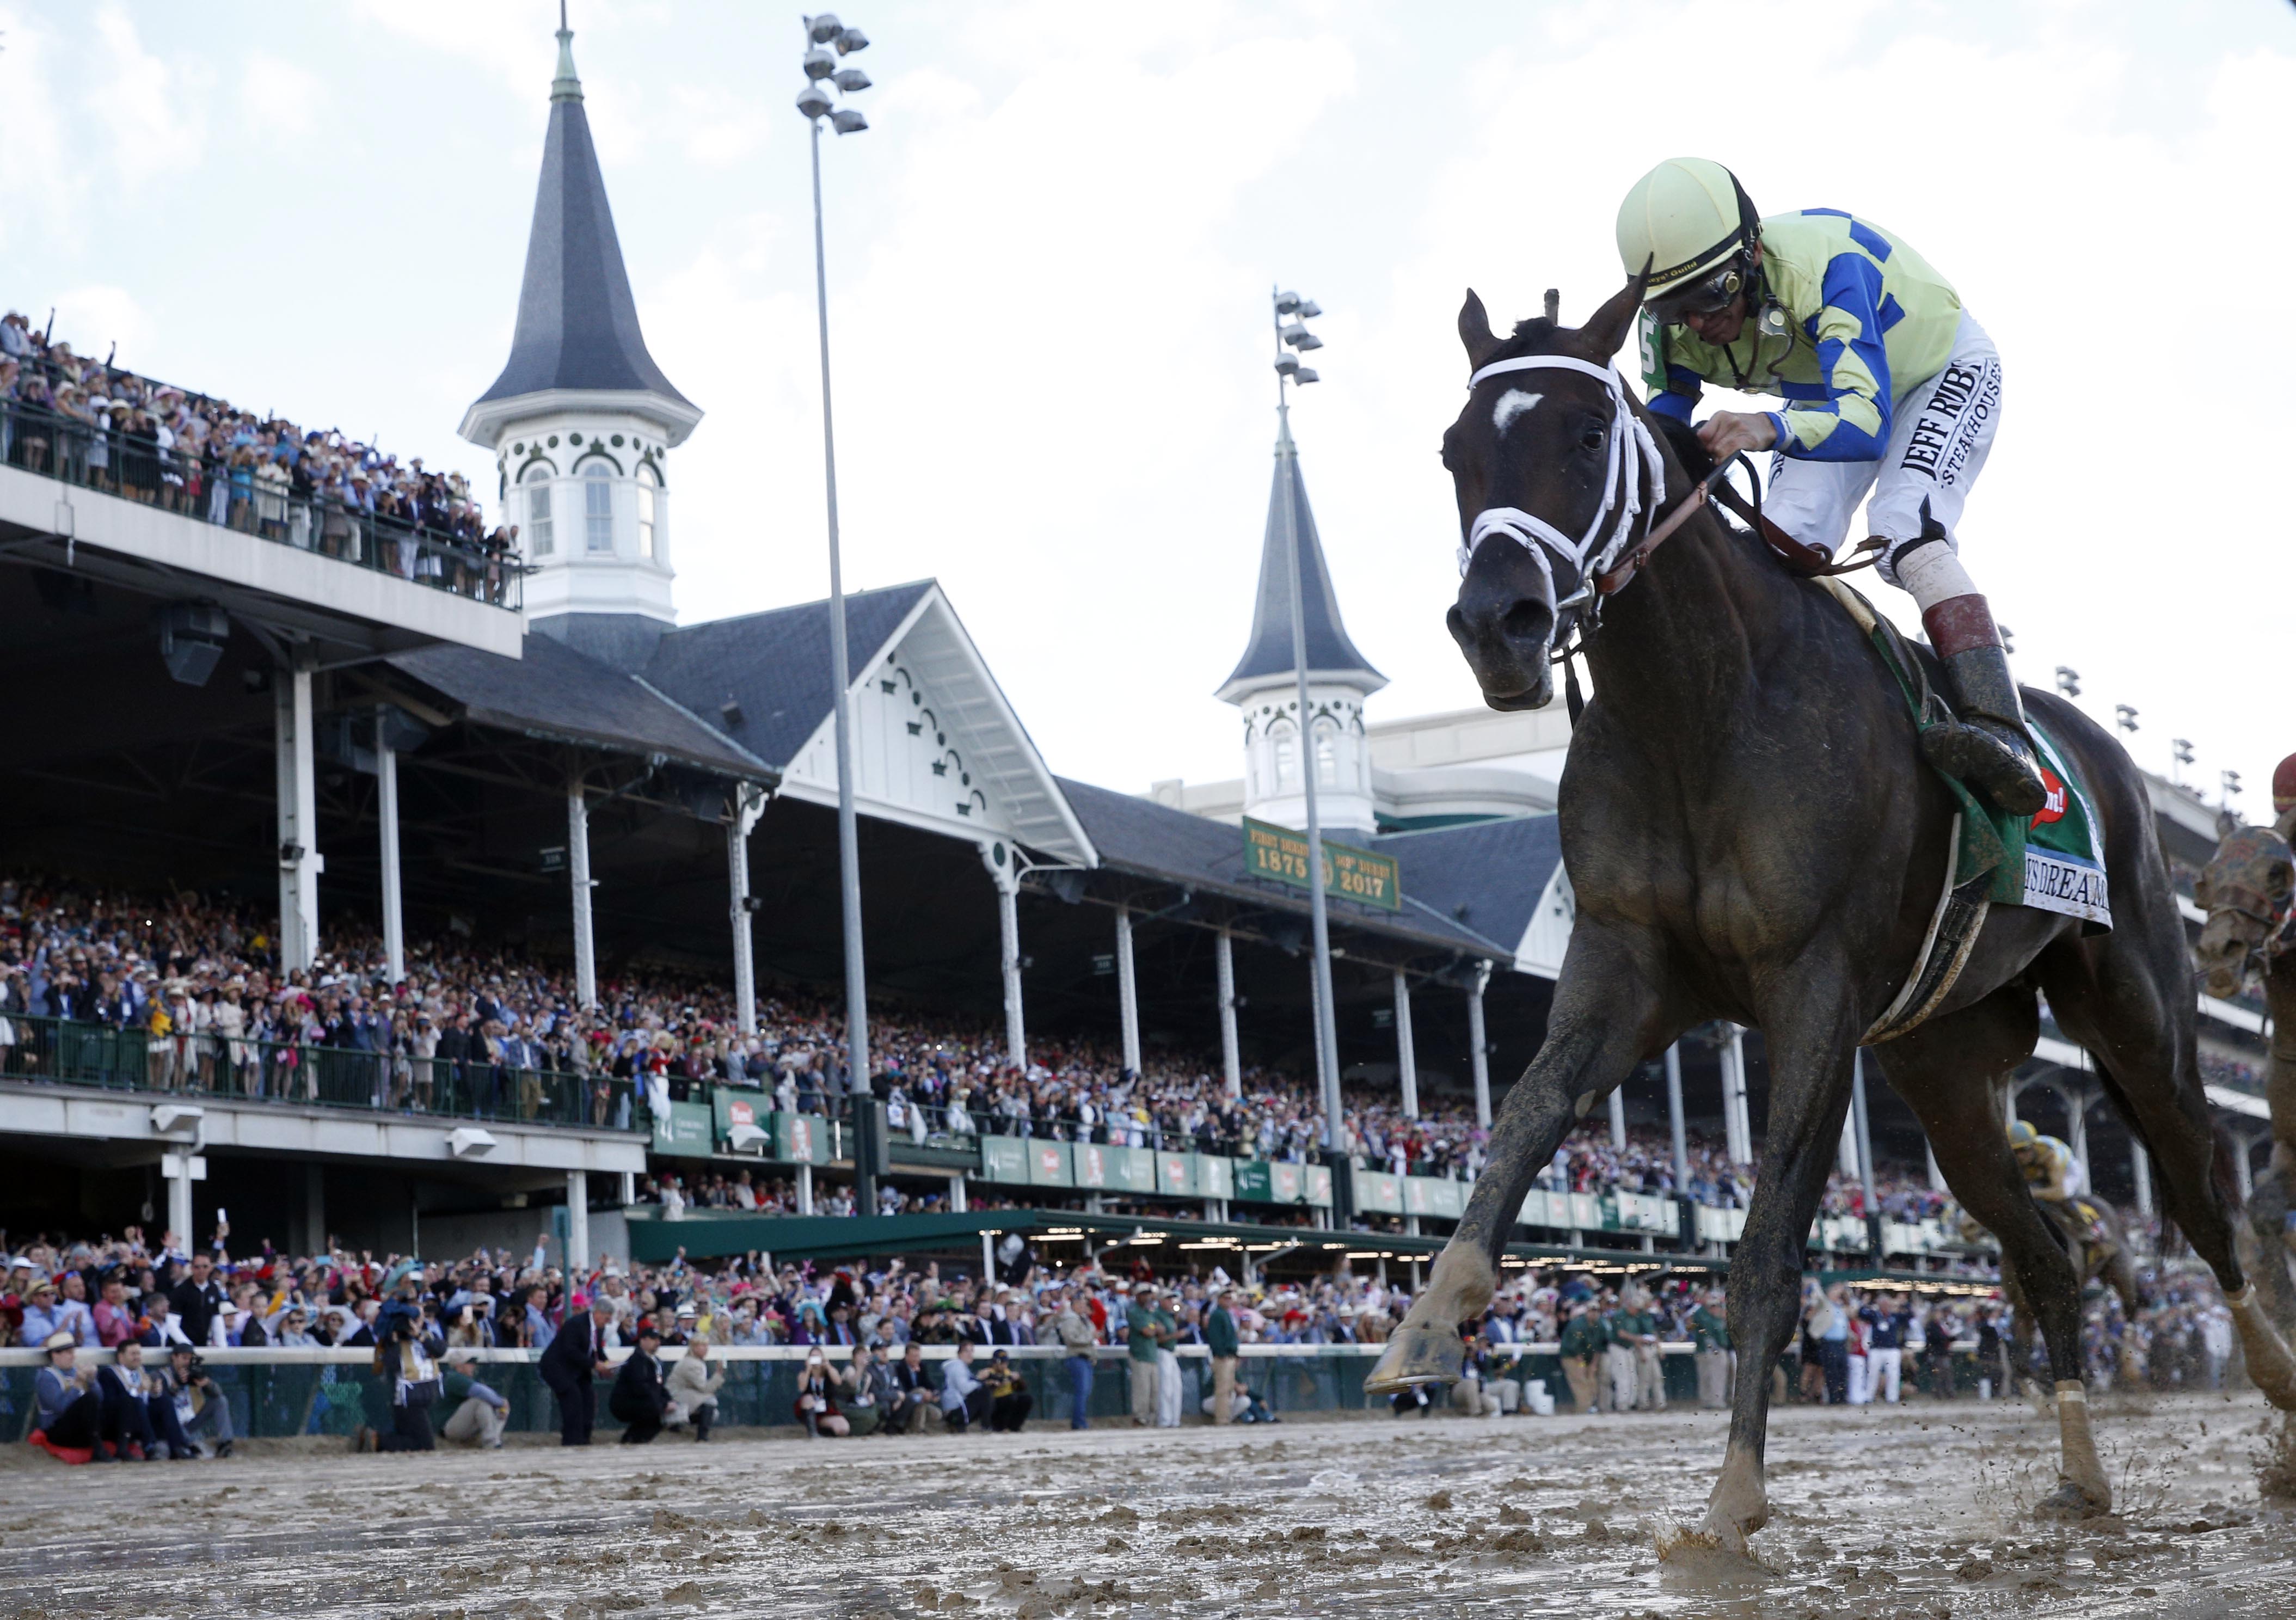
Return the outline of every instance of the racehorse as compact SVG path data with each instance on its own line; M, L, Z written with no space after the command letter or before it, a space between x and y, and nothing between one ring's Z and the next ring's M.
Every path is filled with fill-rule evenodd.
M2268 1310L2284 1329L2296 1324L2296 1287L2290 1280L2288 1259L2296 1239L2288 1221L2296 1169L2296 917L2292 917L2292 893L2296 893L2296 860L2288 840L2296 831L2296 811L2291 811L2275 828L2241 827L2225 837L2195 886L2195 900L2209 914L2194 951L2210 995L2234 997L2253 978L2261 977L2273 1024L2266 1087L2274 1143L2269 1165L2256 1182L2247 1210L2257 1244L2253 1258Z
M2085 1292L2093 1282L2110 1287L2121 1303L2124 1320L2134 1323L2140 1304L2134 1264L2126 1230L2117 1211L2105 1200L2079 1197L2070 1201L2079 1210L2046 1200L2036 1201L2044 1215L2056 1229L2073 1264L2079 1287ZM2012 1381L2022 1381L2032 1363L2033 1316L2013 1269L2005 1269L2002 1279L2003 1293L2011 1309L2013 1350L2011 1366ZM2132 1382L2137 1375L2131 1338L2123 1335L2121 1377Z
M1718 1016L1765 1032L1771 1072L1767 1152L1728 1280L1728 1327L1747 1366L1774 1365L1796 1328L1805 1239L1843 1129L1854 1052L1913 970L1949 874L1953 800L1922 761L1906 704L1872 642L1838 600L1700 506L1658 550L1644 551L1657 517L1688 498L1683 463L1611 366L1641 303L1637 277L1576 330L1533 318L1500 339L1472 292L1457 322L1471 370L1467 404L1442 440L1465 541L1463 579L1447 622L1491 708L1515 711L1551 699L1555 648L1578 635L1595 689L1575 729L1560 793L1561 842L1578 909L1540 1050L1507 1096L1463 1219L1368 1381L1374 1392L1458 1378L1461 1328L1495 1293L1498 1259L1533 1179L1570 1127L1685 1030ZM2193 968L2140 776L2112 739L2052 695L2024 693L2093 792L2114 903L2112 929L2087 938L2078 919L2021 906L1993 909L1952 991L1924 1021L1875 1048L1885 1077L1920 1117L1955 1196L1997 1235L2039 1321L2059 1394L2061 1482L2048 1506L2070 1514L2105 1511L2112 1495L2091 1435L2080 1373L2078 1284L2005 1142L1995 1086L2035 1048L2041 991L2062 1028L2093 1054L2104 1087L2160 1166L2166 1204L2231 1300L2253 1376L2276 1405L2296 1410L2296 1361L2257 1304L2233 1251L2233 1188L2217 1169L2195 1052ZM1702 1528L1734 1550L1769 1517L1763 1464L1770 1379L1738 1380L1726 1452Z

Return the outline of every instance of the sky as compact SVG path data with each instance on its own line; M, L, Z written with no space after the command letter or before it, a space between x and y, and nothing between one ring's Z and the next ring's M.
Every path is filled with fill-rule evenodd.
M1392 684L1369 705L1374 722L1479 703L1441 619L1456 588L1456 513L1435 453L1465 377L1453 323L1470 285L1500 322L1534 314L1550 285L1574 322L1620 285L1611 225L1626 186L1660 158L1693 152L1729 163L1765 211L1839 206L1888 226L1952 279L2005 357L2004 424L1960 535L2030 685L2077 669L2089 713L2138 709L2137 761L2163 773L2180 736L2211 799L2230 768L2261 817L2273 762L2296 747L2286 685L2296 552L2279 431L2262 422L2281 364L2262 306L2296 251L2284 162L2296 147L2296 10L2282 0L2113 4L1840 1L1821 10L1737 0L1394 6L1345 0L1170 0L1155 6L865 3L867 132L824 148L845 577L854 586L938 576L1053 768L1119 789L1241 774L1239 718L1211 697L1245 645L1275 434L1267 292L1278 282L1321 302L1322 378L1293 414L1309 491L1353 638ZM322 6L0 2L0 300L126 366L494 481L488 457L454 430L507 357L554 62L553 0L341 0ZM670 379L709 414L668 465L679 603L685 622L818 597L827 588L808 163L797 14L707 0L570 0L576 60L649 347Z

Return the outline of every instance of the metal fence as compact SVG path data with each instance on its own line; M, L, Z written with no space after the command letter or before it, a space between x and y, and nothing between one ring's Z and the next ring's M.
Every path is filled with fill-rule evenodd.
M154 439L18 400L0 400L0 462L71 486L103 493L488 604L515 609L521 604L521 563L463 537L340 499L295 490L283 468L250 454L220 461L161 447Z
M6 1017L0 1026L0 1079L88 1085L135 1092L202 1095L292 1105L636 1131L652 1129L641 1090L629 1079L311 1045L200 1034L152 1035L143 1029L54 1018Z

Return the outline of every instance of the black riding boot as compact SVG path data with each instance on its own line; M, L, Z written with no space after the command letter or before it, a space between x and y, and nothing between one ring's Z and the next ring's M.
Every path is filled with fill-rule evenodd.
M1981 791L2004 810L2028 818L2044 809L2048 796L2005 650L1997 645L1974 646L1952 654L1942 660L1956 710L1955 721L1931 728L1922 736L1925 755L1939 769Z

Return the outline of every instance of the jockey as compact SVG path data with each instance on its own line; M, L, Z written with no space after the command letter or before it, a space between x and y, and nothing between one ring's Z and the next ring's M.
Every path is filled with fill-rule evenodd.
M2052 1203L2067 1204L2079 1197L2085 1187L2085 1169L2068 1144L2054 1137L2043 1135L2027 1122L2014 1121L2008 1126L2007 1139L2035 1196Z
M1705 382L1782 398L1782 409L1762 413L1718 412L1699 427L1699 438L1718 463L1742 451L1775 451L1764 514L1796 539L1832 557L1841 547L1861 500L1882 579L1912 594L1957 699L1958 720L1923 732L1923 750L1939 769L1982 789L2005 811L2032 816L2048 797L2003 645L1987 603L1958 558L1955 523L1988 454L2000 412L2001 366L1995 347L1948 282L1901 240L1867 221L1831 208L1760 218L1729 169L1708 160L1682 158L1663 161L1635 185L1620 210L1616 238L1628 275L1646 275L1643 358L1652 410L1688 423Z

